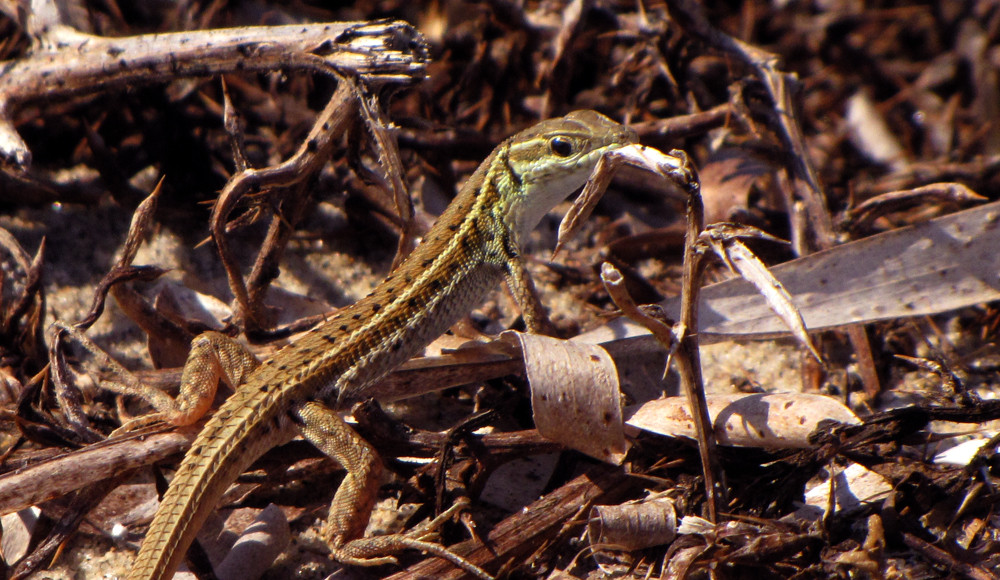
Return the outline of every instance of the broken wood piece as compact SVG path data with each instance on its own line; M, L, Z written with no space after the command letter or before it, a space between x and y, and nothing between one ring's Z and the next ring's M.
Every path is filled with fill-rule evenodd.
M122 437L106 440L83 449L56 456L35 465L4 474L0 479L0 513L11 513L73 491L137 467L142 467L184 451L190 444L196 433L189 430L175 430L164 432L166 428L160 427L150 432L135 433Z
M359 76L368 83L409 83L424 77L427 53L423 36L409 24L401 21L367 21L231 28L112 38L84 34L67 27L58 27L51 31L43 44L54 48L30 53L22 59L0 63L4 73L0 78L0 166L25 171L31 163L30 151L15 129L15 114L19 108L45 101L152 83L173 81L183 77L202 77L226 73L300 70L329 75L339 72Z

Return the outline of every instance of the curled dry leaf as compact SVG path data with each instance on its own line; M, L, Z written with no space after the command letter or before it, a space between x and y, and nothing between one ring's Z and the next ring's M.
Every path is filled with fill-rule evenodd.
M92 382L86 373L78 372L66 361L63 337L73 333L71 329L54 324L51 328L51 335L49 356L51 376L55 398L62 417L62 425L71 431L80 441L91 443L100 441L105 437L90 426L84 407L83 385Z
M834 560L837 566L845 568L850 567L856 569L863 574L872 577L880 577L884 568L884 550L886 546L885 532L880 514L873 514L868 517L868 532L863 544L857 548L838 554Z
M15 352L23 352L31 358L41 358L44 346L41 336L42 322L44 318L44 286L42 282L42 271L45 253L45 238L42 239L34 257L28 254L11 232L0 227L0 260L4 265L0 275L0 337L9 342L6 347L15 347Z
M665 567L663 572L662 577L670 580L686 578L689 572L701 556L708 551L708 546L701 544L693 546L682 548L671 553L670 558Z
M368 93L364 85L358 85L362 95L358 100L359 108L366 127L372 137L373 145L377 154L379 163L379 172L373 172L382 183L382 187L391 197L402 225L402 235L399 241L397 255L393 263L392 269L396 268L416 245L415 214L412 197L407 189L404 179L404 171L395 134L390 132L391 123L387 118L374 96Z
M980 195L964 184L951 182L944 182L931 184L907 190L888 192L867 200L848 212L848 221L847 226L855 229L866 227L877 218L888 213L909 207L924 206L936 204L970 204L974 202L989 201L986 197Z
M592 544L609 546L630 551L668 544L676 537L677 516L673 500L667 497L656 497L637 502L629 502L619 505L605 505L592 507L588 520L588 535Z
M534 421L540 433L546 437L606 462L620 465L629 446L624 436L617 370L611 357L604 349L594 345L584 345L543 336L516 333L524 354L525 365L530 386Z
M717 441L722 444L779 448L811 448L807 437L823 420L834 420L842 423L859 424L860 420L850 409L830 397L798 393L779 394L723 395L706 397ZM694 423L684 397L673 397L652 401L626 409L626 423L632 427L672 437L695 437Z

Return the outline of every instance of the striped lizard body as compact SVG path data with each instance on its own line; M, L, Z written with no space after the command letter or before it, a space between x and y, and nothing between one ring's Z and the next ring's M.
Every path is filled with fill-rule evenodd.
M366 397L367 388L425 347L488 295L502 279L507 281L530 326L537 321L538 305L530 302L534 291L520 255L521 244L545 213L584 184L603 154L636 142L635 132L593 111L577 111L562 118L545 121L504 141L480 166L412 254L367 297L331 317L260 365L244 347L214 332L196 338L182 377L182 392L172 409L159 409L161 418L176 424L191 424L206 411L220 379L236 386L235 391L207 423L184 458L154 518L129 576L132 580L170 578L181 563L190 544L229 485L260 455L300 433L344 466L349 473L335 495L326 530L333 557L351 564L385 563L385 554L412 545L399 540L361 539L375 498L381 465L373 450L330 410Z

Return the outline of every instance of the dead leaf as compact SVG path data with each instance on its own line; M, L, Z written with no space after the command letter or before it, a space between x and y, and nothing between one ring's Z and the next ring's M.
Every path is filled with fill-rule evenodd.
M758 179L772 171L773 167L756 156L749 153L747 149L731 147L713 151L707 160L699 168L699 175L701 179L701 189L705 215L705 223L709 224L729 220L734 211L747 208L751 189Z
M835 510L839 513L859 510L874 502L881 503L893 490L893 484L883 476L856 463L852 463L845 469L840 470L832 479L828 479L806 492L804 506L795 512L796 517L809 520L819 519L826 512L832 485L834 489Z
M260 577L289 544L291 537L289 525L282 510L273 504L269 504L243 532L223 561L213 570L219 580L234 580Z
M637 502L627 502L621 505L592 507L588 520L588 535L592 545L607 545L624 550L637 550L659 545L669 544L676 537L677 515L673 500L668 497L656 497Z
M808 437L824 419L858 425L860 421L852 411L831 397L798 393L780 393L776 394L720 395L706 397L717 441L721 444L777 448L811 448ZM632 427L668 436L693 438L695 434L694 421L684 397L671 397L652 401L626 409L626 423Z
M12 566L21 560L28 553L31 537L36 526L42 510L36 506L31 506L14 513L6 514L0 518L0 528L2 528L2 540L0 544L4 561L7 566Z
M620 465L629 447L623 432L621 408L621 397L615 364L608 353L595 345L585 345L538 335L515 333L522 348L531 392L533 414L536 426L543 436L606 462Z
M896 171L904 170L907 163L903 148L881 113L865 92L857 92L847 102L846 120L849 138L857 149L874 161L887 165Z
M810 332L842 326L905 317L930 315L1000 299L1000 286L995 275L1000 269L1000 227L1000 202L994 202L912 226L891 231L839 246L770 268L792 297ZM724 341L738 337L759 339L787 336L787 329L750 284L734 278L702 289L699 316L699 340L703 343ZM643 327L623 319L617 319L576 338L591 343L642 337L652 347L655 342ZM680 306L680 298L672 298L662 304L669 315L677 316Z

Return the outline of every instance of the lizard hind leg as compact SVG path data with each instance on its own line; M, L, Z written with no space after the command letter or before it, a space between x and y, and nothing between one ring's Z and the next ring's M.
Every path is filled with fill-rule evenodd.
M59 327L70 334L105 367L111 370L117 378L101 382L103 387L121 395L134 396L143 400L156 410L152 413L130 419L117 429L114 433L128 433L160 421L179 426L191 425L199 420L209 409L215 397L218 383L221 380L234 389L245 381L251 372L260 366L260 362L246 346L219 332L204 332L194 339L183 369L179 393L175 399L158 389L145 385L90 341L85 335L68 327Z
M202 333L194 339L182 372L180 391L169 414L164 420L176 425L190 425L202 417L212 405L220 379L233 389L244 383L246 379L261 363L245 345L223 334L211 331Z
M374 448L351 428L337 413L317 402L307 402L293 411L293 416L299 424L303 436L347 471L346 476L335 494L328 517L324 534L334 559L344 564L360 566L373 566L396 563L392 554L408 549L424 551L445 559L481 579L493 579L489 574L441 545L424 539L436 528L452 517L456 511L464 506L456 505L427 524L404 534L395 534L366 538L362 537L374 507L382 474L381 460Z

